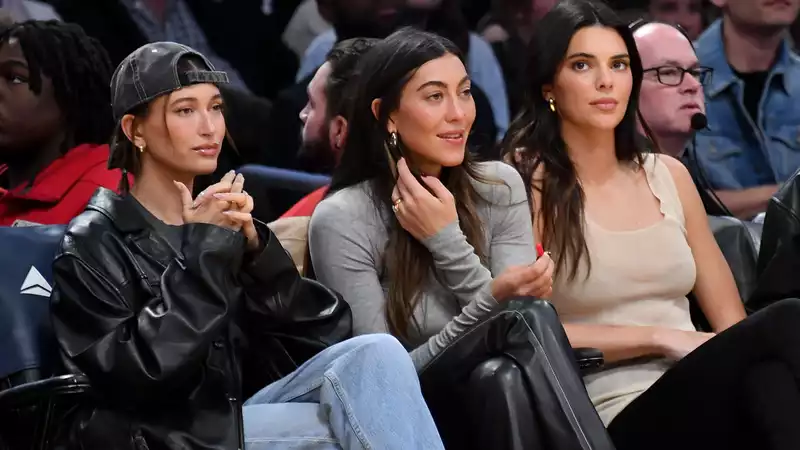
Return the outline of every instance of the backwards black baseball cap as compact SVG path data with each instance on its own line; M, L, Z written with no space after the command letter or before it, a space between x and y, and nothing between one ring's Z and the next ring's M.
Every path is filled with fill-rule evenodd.
M123 116L139 106L147 103L160 96L191 85L203 83L224 84L229 82L226 72L217 71L206 57L190 47L172 42L153 42L145 45L136 50L123 60L114 72L111 82L111 100L114 119L118 124ZM187 71L180 71L178 62L187 57L202 63L206 67L200 68L195 67Z
M110 87L112 112L115 122L119 124L123 116L161 96L191 85L204 83L223 84L228 83L228 77L225 72L217 71L206 57L190 47L172 42L155 42L140 47L123 60L113 74ZM127 161L126 149L131 150L115 137L112 141L108 164L108 169L122 169L124 173L132 169ZM189 59L192 63L180 63Z

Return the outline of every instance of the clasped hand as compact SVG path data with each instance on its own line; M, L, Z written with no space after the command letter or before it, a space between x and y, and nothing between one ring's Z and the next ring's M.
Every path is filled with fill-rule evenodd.
M181 182L174 182L181 195L182 203L182 214L184 223L206 223L230 229L237 232L241 231L246 236L248 249L253 250L258 248L259 244L258 234L251 215L254 205L252 197L243 190L244 184L244 175L230 171L217 183L206 189L193 200L190 190Z

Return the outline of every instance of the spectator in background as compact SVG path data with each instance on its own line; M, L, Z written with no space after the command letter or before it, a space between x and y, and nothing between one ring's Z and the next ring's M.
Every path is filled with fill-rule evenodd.
M6 12L14 22L20 22L30 20L60 20L59 16L55 11L53 7L42 1L24 0L2 0L0 3L0 10Z
M639 112L652 133L660 150L676 158L681 159L694 133L691 124L691 117L698 113L705 113L703 90L703 83L710 73L709 69L700 67L689 37L670 24L651 22L638 27L632 27L644 69L644 76L640 92Z
M333 170L341 155L347 138L348 126L346 112L351 102L349 84L351 80L358 80L356 65L360 58L379 40L368 38L354 38L337 43L308 85L308 102L300 114L303 125L302 133L303 147L301 155L304 159L315 160L317 165ZM301 274L311 276L308 251L308 227L311 214L327 193L328 186L324 186L305 196L296 203L277 220L270 223L270 227L292 258Z
M719 204L718 199L706 191L707 183L704 176L698 169L693 146L693 137L697 131L693 127L693 115L705 114L703 85L711 76L711 70L700 66L692 44L687 34L676 25L642 20L634 23L631 27L642 61L644 76L640 92L639 113L645 124L640 123L644 135L648 135L656 142L658 150L682 161L692 174L708 213L714 215L736 214ZM699 122L695 126L703 126Z
M655 20L669 24L680 25L686 32L692 41L696 39L702 32L705 25L703 13L703 0L649 0L647 11L650 16Z
M320 14L316 0L303 0L301 4L297 7L285 29L282 38L283 42L295 53L299 60L302 58L311 42L320 34L330 29L332 25Z
M300 68L304 75L298 78L296 83L282 89L277 95L274 102L274 109L282 113L273 114L267 126L266 150L258 163L269 166L296 170L317 171L314 167L305 165L298 157L302 142L300 131L303 125L299 118L300 113L308 102L307 87L315 72L324 62L337 39L341 41L356 37L375 38L384 38L400 23L405 0L316 0L320 14L332 23L333 29L318 36L307 49L306 55L313 54L314 63ZM318 40L327 36L322 42Z
M526 78L527 74L524 59L519 56L525 54L536 24L553 6L557 0L493 0L492 9L481 21L478 25L478 29L485 40L490 43L502 68L507 91L513 94L508 96L511 117L515 116L522 106L523 96L516 94L524 91L527 82Z
M788 37L788 29L797 16L800 0L763 1L713 0L714 4L721 8L723 15L708 28L696 42L697 52L701 65L713 68L714 74L705 91L709 123L707 130L699 134L697 140L697 158L712 187L725 205L742 217L752 217L766 209L767 203L779 185L800 168L800 59L793 52Z
M281 42L279 32L273 18L264 14L261 2L237 0L233 1L201 0L50 0L64 20L80 24L89 35L98 38L109 52L113 64L117 64L133 51L148 42L173 41L195 48L207 55L217 67L229 73L232 88L251 92L271 99L281 88L290 83L297 66L297 59ZM269 64L265 64L263 58L269 58ZM262 59L253 56L263 55Z
M332 28L316 37L308 47L301 61L295 80L300 82L313 73L325 60L326 56L336 42L356 37L379 38L384 38L404 22L406 7L406 0L316 0L318 10L321 16L331 23Z
M302 157L314 161L318 165L332 172L343 150L348 132L346 110L349 103L349 93L347 87L349 80L357 79L356 65L360 57L374 45L377 39L363 38L354 38L337 43L329 54L325 62L317 71L314 77L308 85L308 102L300 114L300 118L303 123L302 135L303 143ZM327 186L315 191L304 198L283 215L283 217L310 216L327 191Z
M444 36L454 42L466 56L468 71L472 80L486 95L490 103L497 134L500 138L508 127L509 117L508 97L501 67L489 44L474 33L471 33L461 12L459 0L413 0L409 1L389 0L317 0L323 16L329 17L335 28L318 36L309 47L301 63L296 79L301 81L322 64L324 57L336 41L350 37L383 37L400 25L409 25ZM365 1L371 2L369 8L358 10L358 6ZM395 19L389 20L379 18L391 15ZM375 25L379 25L380 33L376 33ZM381 1L388 4L380 6ZM331 12L325 12L328 7Z
M13 25L0 34L0 226L13 225L16 221L43 224L65 224L83 211L90 198L98 187L116 189L120 181L120 171L106 169L109 152L107 143L113 128L108 89L113 67L100 43L89 37L76 25L57 22L29 22Z

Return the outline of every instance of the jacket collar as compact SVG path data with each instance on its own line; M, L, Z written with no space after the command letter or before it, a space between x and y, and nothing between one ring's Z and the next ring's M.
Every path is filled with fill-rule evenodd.
M107 145L84 144L72 149L43 169L34 179L32 185L27 183L9 190L0 188L0 197L5 197L49 203L58 203L86 173L99 166L107 163L109 152ZM0 164L0 176L7 171L7 166Z
M140 211L138 206L133 203L135 201L130 194L120 195L106 188L100 188L89 202L87 209L98 211L109 219L117 230L131 241L142 255L148 259L156 262L166 268L174 258L182 262L183 256L180 249L173 248L165 238L154 231Z
M700 36L695 43L699 59L703 65L713 69L711 82L705 91L709 99L716 96L739 80L727 60L725 52L722 28L722 19L718 19L707 28ZM800 80L791 72L800 66L797 56L792 53L788 38L783 40L779 48L776 61L771 71L771 75L780 75L776 78L785 91L791 95L800 89Z
M129 194L120 195L106 188L100 188L89 201L87 209L98 211L107 217L119 231L125 234L133 234L148 229L149 225L145 219L132 203L133 200Z

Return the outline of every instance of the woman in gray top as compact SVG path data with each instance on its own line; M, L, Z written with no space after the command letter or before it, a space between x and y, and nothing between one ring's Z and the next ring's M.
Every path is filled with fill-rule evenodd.
M379 43L361 59L353 87L348 141L327 198L316 208L311 220L309 235L312 264L318 280L342 294L353 310L355 334L390 332L412 350L411 354L418 369L467 329L485 317L501 301L520 294L546 298L551 289L552 263L548 254L536 261L530 213L523 182L514 169L500 162L474 163L464 145L475 117L475 106L470 94L470 82L458 49L449 40L427 33L404 28Z

